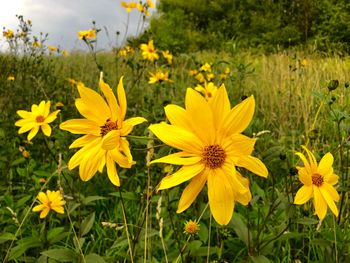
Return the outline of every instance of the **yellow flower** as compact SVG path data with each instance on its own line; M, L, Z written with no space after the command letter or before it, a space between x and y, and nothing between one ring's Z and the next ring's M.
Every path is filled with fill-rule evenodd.
M39 105L33 104L31 108L31 112L23 110L17 110L17 114L24 119L16 121L15 125L21 127L18 132L20 134L30 131L27 136L28 142L36 135L40 127L45 136L50 136L52 131L49 123L53 122L57 118L57 114L61 111L57 110L51 113L50 112L51 101L46 102L42 100Z
M215 78L215 74L213 73L208 73L206 76L208 81L210 81Z
M190 220L186 222L184 228L184 233L191 235L194 235L198 233L200 229L200 226L196 221Z
M196 79L201 83L205 82L205 78L203 74L201 73L197 73L199 74L195 75L195 79Z
M173 55L167 50L166 51L162 51L163 57L167 60L168 64L172 64Z
M8 39L12 39L14 36L14 32L12 30L8 29L7 31L3 31L3 36Z
M58 102L55 104L55 108L58 109L62 109L64 105L62 102Z
M200 67L200 71L211 72L211 65L208 63L206 63Z
M201 93L202 93L206 99L206 100L210 100L211 99L215 96L218 89L213 82L206 83L206 81L204 87L200 85L197 85L194 89Z
M58 52L58 48L54 46L50 45L49 44L48 48L50 52Z
M81 148L71 158L67 166L71 170L78 166L80 177L83 181L89 181L98 171L102 173L105 165L107 168L107 173L110 180L115 186L120 186L120 183L115 163L124 168L129 168L135 163L131 154L126 136L132 131L134 126L146 121L146 119L139 117L130 118L125 120L127 105L126 97L122 81L123 78L120 79L117 89L118 101L116 98L110 86L104 82L101 75L99 86L104 95L105 99L95 91L82 85L76 85L81 98L76 99L75 104L80 113L86 119L75 119L69 120L61 124L60 128L75 134L85 134L73 142L69 148Z
M299 178L303 185L298 191L295 197L294 204L302 205L312 198L316 213L320 220L323 220L327 211L327 206L329 207L335 216L338 216L338 209L334 202L334 201L339 202L339 195L334 187L334 186L338 181L338 176L334 173L332 165L333 165L333 156L329 152L325 154L318 164L314 155L304 146L302 146L308 155L308 159L300 152L296 153L300 158L304 164L304 167L299 167L297 166Z
M22 155L23 157L27 159L28 158L30 157L30 152L26 150L23 150Z
M77 34L80 40L81 39L85 40L88 39L95 39L96 37L96 29L91 29L89 30L83 31L79 31Z
M194 76L198 74L199 73L198 70L190 70L189 73L190 76Z
M123 48L118 51L118 54L121 56L128 56L126 55L130 54L134 53L134 49L128 46L127 46Z
M182 166L178 171L163 178L159 185L158 190L168 189L191 179L191 181L183 192L179 202L177 212L180 213L187 209L194 201L201 190L207 183L210 209L216 221L222 225L228 224L233 215L235 200L247 206L252 197L249 188L249 180L245 178L236 170L236 166L245 168L262 177L267 177L268 172L264 164L257 158L251 156L256 140L241 134L248 126L253 116L255 105L254 97L251 96L231 109L227 93L224 85L222 85L213 99L208 101L193 89L187 89L185 101L185 109L175 105L166 105L165 110L166 117L171 124L162 123L150 125L149 129L164 143L181 151L152 161L151 163L165 163Z
M121 4L122 7L126 9L128 13L131 12L132 9L137 8L137 3L135 2L125 3L127 2L122 1Z
M66 50L62 50L62 55L65 57L69 56L69 52Z
M7 81L14 81L15 79L16 78L12 75L10 75L7 77Z
M140 13L144 13L146 15L144 16L149 16L151 15L147 8L143 5L144 4L139 3L138 2L137 7Z
M309 65L309 61L305 58L300 62L301 66L306 67Z
M37 197L38 201L39 200L40 204L33 207L32 211L35 212L41 212L40 214L40 218L45 218L48 214L50 210L53 210L58 213L63 214L64 214L64 204L66 203L63 198L60 191L53 191L47 190L45 195L45 193L44 192L40 192Z
M145 59L149 60L153 62L155 60L159 59L159 55L157 54L156 49L155 49L153 44L153 40L151 40L147 43L149 44L141 44L140 47L142 51L143 60L144 59Z
M34 41L32 44L33 47L36 48L40 48L42 46L40 42L38 41Z
M154 84L158 82L160 82L160 83L164 81L167 82L174 82L168 79L169 75L167 71L163 72L159 70L154 73L149 72L149 73L151 76L148 83L150 84Z
M154 8L155 6L152 0L146 0L147 6L150 8Z

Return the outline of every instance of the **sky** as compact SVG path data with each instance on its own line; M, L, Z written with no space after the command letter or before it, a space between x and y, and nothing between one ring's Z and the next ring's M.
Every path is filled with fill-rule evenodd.
M23 15L25 20L30 19L33 25L32 29L35 35L39 36L39 32L49 33L49 39L45 44L59 46L63 49L71 50L76 49L87 49L82 40L78 41L77 32L83 30L89 30L92 26L92 20L96 21L96 27L102 29L98 36L98 49L109 49L117 44L120 45L124 37L128 16L126 11L120 4L121 0L0 0L0 27L15 31L18 27L18 20L15 15ZM140 19L140 14L137 10L133 10L130 14L128 32L128 36L137 34L137 30ZM0 50L6 50L6 45L1 34L0 46ZM116 32L120 32L119 40L117 43ZM130 0L123 0L127 2Z

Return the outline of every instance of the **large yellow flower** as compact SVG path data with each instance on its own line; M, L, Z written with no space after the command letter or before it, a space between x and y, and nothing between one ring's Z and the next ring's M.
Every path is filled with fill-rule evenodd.
M300 205L305 203L312 198L316 213L320 220L324 220L327 210L328 205L335 216L338 216L338 209L334 202L335 201L339 201L339 195L334 187L334 186L338 181L338 176L334 172L332 167L333 163L333 156L329 152L325 154L318 164L314 155L306 147L302 146L308 155L308 159L300 152L296 153L301 159L304 164L304 167L297 166L299 179L304 185L299 189L295 197L294 204L298 204Z
M121 77L117 89L118 101L111 88L103 81L101 76L99 86L106 100L95 91L82 85L76 85L81 98L76 99L75 104L78 110L86 119L77 119L69 120L61 124L60 128L75 134L85 134L82 137L74 141L69 148L82 148L73 155L68 164L68 168L71 170L78 166L80 176L83 181L89 181L98 171L102 172L105 165L107 168L107 173L110 180L115 186L120 186L120 182L115 163L124 168L130 168L134 163L126 136L132 131L134 126L146 121L143 117L136 117L125 120L127 105L126 97Z
M50 136L52 131L50 126L48 124L54 121L57 117L57 115L61 110L57 110L51 113L50 112L51 101L46 102L42 100L39 105L33 104L31 108L31 112L23 110L17 110L17 114L24 119L16 121L15 125L21 127L18 132L20 134L30 131L28 134L27 139L30 141L36 135L40 127L45 136Z
M142 54L143 58L149 60L153 62L155 60L159 59L159 55L157 53L156 49L154 47L153 40L151 40L147 43L149 44L141 44L140 47L142 51Z
M169 105L165 107L165 113L171 124L162 123L151 125L150 130L163 142L181 151L153 161L151 163L167 163L182 166L178 171L171 175L164 177L160 183L158 190L170 188L189 180L191 181L182 193L179 203L177 212L179 213L185 210L191 205L207 182L210 209L216 221L222 225L228 224L233 215L235 200L245 205L250 201L251 197L248 180L239 174L235 167L243 167L263 177L267 177L268 172L264 164L258 159L251 156L256 140L241 134L248 126L254 113L255 104L254 97L250 97L231 109L225 86L221 85L213 99L208 101L192 88L187 89L185 104L185 109L176 105Z
M34 212L41 212L40 214L40 218L45 218L48 214L50 210L54 210L56 212L62 214L64 214L64 204L66 203L63 198L60 191L53 191L47 190L45 195L45 193L44 192L40 192L37 197L37 198L41 204L35 206L32 210Z

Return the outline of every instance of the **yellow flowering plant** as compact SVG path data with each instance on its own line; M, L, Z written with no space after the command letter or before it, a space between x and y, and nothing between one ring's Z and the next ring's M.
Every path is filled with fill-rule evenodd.
M159 54L158 56L157 51L154 47L153 40L151 40L147 43L149 44L141 44L140 47L141 51L142 49L142 53L143 59L144 59L148 60L152 62L159 59Z
M42 192L38 193L37 200L41 203L33 207L32 211L35 212L40 212L40 217L41 219L46 217L50 211L51 210L52 210L60 214L64 214L64 206L66 202L65 202L60 191L53 191L47 190L46 193Z

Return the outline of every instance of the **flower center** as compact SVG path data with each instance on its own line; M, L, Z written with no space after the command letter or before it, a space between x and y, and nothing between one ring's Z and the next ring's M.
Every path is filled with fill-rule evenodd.
M105 124L106 125L100 126L100 134L102 137L106 135L106 134L112 130L117 130L118 128L117 123L109 120L110 119L108 119Z
M45 121L45 118L42 116L40 115L36 117L36 122L40 123Z
M202 161L203 161L205 165L211 169L215 169L221 167L224 163L226 158L226 154L222 147L216 144L214 145L205 146L202 155Z
M316 173L312 175L312 183L318 187L320 187L323 183L323 176L319 174Z

